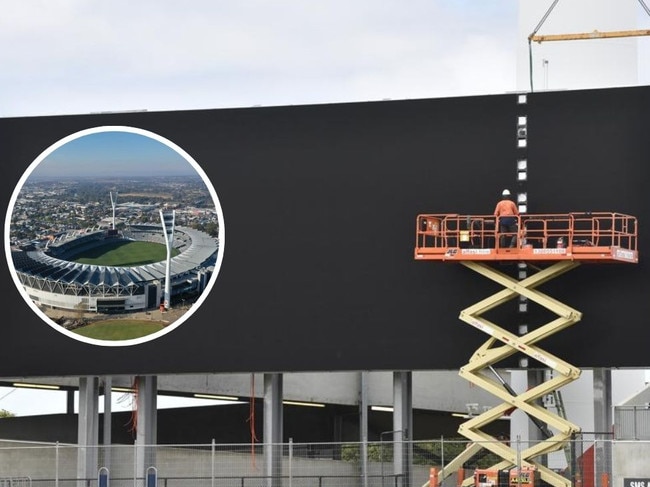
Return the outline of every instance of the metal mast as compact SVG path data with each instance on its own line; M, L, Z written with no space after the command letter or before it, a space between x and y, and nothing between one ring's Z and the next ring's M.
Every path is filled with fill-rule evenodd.
M112 207L112 229L115 230L116 228L116 224L115 220L116 216L116 208L118 192L116 190L115 194L115 198L113 198L113 193L111 192L109 193Z
M165 275L164 298L163 302L165 310L170 309L171 283L171 253L174 235L175 213L175 209L170 213L165 213L160 209L160 215L163 232L165 239L167 253L166 254L166 271Z

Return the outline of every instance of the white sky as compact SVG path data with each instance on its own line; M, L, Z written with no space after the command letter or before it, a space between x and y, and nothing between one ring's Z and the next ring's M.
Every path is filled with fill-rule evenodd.
M0 387L0 410L6 410L18 416L22 416L65 413L67 406L67 391L47 391L17 387ZM158 409L181 407L206 406L224 404L223 401L204 399L167 396L158 396L157 401ZM114 391L111 395L111 412L133 411L133 395ZM102 395L99 401L99 413L104 412L104 400ZM74 412L78 413L78 396L75 391ZM232 404L232 401L227 401L226 404Z
M507 92L515 89L515 45L517 38L517 0L413 0L406 2L395 0L282 0L194 0L190 2L178 0L0 0L0 117L147 109L152 111L261 105L283 105L471 95Z
M0 0L0 117L50 115L145 109L150 111L324 103L482 95L516 91L517 54L527 42L519 27L518 0L228 0ZM65 394L0 388L0 408L22 415L65 410ZM523 31L530 33L538 19ZM545 0L544 9L553 2Z

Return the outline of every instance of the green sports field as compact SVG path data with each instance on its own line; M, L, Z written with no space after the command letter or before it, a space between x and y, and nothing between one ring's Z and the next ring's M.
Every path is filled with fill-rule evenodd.
M131 241L118 240L111 241L106 244L78 254L72 261L80 263L98 265L120 267L128 267L144 265L162 261L166 259L166 249L165 245L156 243L140 241ZM172 257L178 254L177 249L172 249Z

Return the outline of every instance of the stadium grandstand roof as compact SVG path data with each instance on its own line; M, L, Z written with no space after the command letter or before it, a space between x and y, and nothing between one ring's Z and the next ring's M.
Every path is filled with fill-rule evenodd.
M165 261L140 266L128 267L115 267L77 263L54 256L44 250L12 251L16 271L52 281L81 285L128 286L155 280L164 280L166 271ZM171 259L171 276L184 274L198 268L213 264L218 246L218 242L206 233L185 227L177 227L175 232L183 237L178 241L181 252ZM160 228L156 226L137 225L131 228L132 232L153 232L160 233ZM64 250L65 246L79 240L73 238L57 244L59 251ZM80 237L84 238L87 234Z

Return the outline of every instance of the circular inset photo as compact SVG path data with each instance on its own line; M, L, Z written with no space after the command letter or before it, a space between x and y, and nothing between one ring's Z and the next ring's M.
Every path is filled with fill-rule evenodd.
M8 263L16 286L27 303L44 322L68 337L90 344L108 346L134 345L158 338L186 322L207 297L217 277L223 257L224 241L223 213L213 186L200 166L181 148L159 135L137 128L121 126L102 126L71 134L49 147L28 167L12 194L5 222L5 245Z

